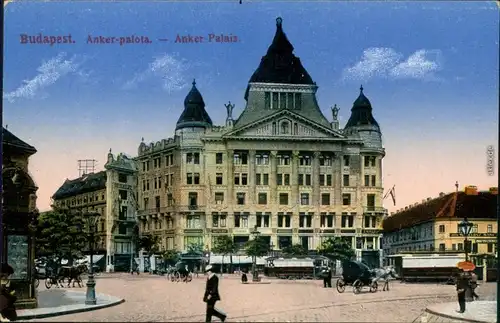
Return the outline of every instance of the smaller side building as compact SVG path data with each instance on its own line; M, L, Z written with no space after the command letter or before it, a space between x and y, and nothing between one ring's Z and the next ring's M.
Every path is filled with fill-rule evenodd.
M425 251L439 253L464 251L464 236L459 233L458 225L465 217L474 225L468 238L470 242L470 248L469 252L472 260L481 255L495 255L497 247L496 241L498 232L496 208L497 208L497 189L492 189L488 191L468 193L464 192L458 192L447 194L441 193L436 199L429 198L418 204L411 205L385 218L383 222L384 235L382 241L385 257L405 252Z
M83 212L96 212L101 215L97 226L97 253L106 256L106 272L119 271L128 271L135 251L134 240L134 227L136 223L137 177L137 171L136 162L124 154L113 155L110 149L104 171L86 174L78 178L70 180L68 178L52 197L54 207L76 209Z

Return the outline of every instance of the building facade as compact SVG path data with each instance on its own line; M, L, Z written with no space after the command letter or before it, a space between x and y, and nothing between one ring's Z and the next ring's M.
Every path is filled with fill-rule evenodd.
M190 244L198 244L209 251L216 236L231 235L235 242L242 244L250 239L255 226L273 249L281 249L292 244L301 244L310 251L316 249L325 237L343 237L357 250L357 255L378 262L382 220L385 210L382 206L382 160L385 154L382 144L380 127L372 115L371 103L361 90L351 109L351 116L344 129L339 129L336 106L332 108L332 120L328 121L319 108L316 97L317 86L293 52L293 47L283 31L282 20L278 17L274 39L266 54L250 79L245 93L246 107L238 118L232 118L233 104L226 104L227 118L224 126L215 126L206 110L203 98L195 83L185 99L183 111L177 123L174 137L149 144L141 143L138 150L139 184L139 219L141 232L160 235L163 249L186 250Z
M464 236L459 233L458 225L465 217L473 224L472 231L468 238L470 242L469 251L472 257L479 255L495 255L497 246L496 242L498 231L496 210L497 200L497 190L482 192L476 192L472 194L461 192L446 194L441 193L439 197L433 199L429 198L421 203L412 205L386 218L383 222L384 233L383 242L384 255L392 255L404 252L451 252L464 251Z
M105 166L105 171L94 173L86 174L76 179L65 181L52 197L54 207L74 209L84 212L96 212L100 214L97 227L97 252L106 256L106 271L128 271L135 248L133 241L134 224L136 226L137 172L135 161L123 154L119 154L115 157L110 150L107 156L107 162Z

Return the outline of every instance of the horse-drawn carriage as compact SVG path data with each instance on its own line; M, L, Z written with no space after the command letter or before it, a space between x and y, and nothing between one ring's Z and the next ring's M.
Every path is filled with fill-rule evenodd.
M378 285L375 278L375 274L368 266L361 262L355 261L348 261L343 263L342 268L342 277L338 279L336 284L336 288L339 293L344 293L346 286L353 286L353 292L356 294L360 293L363 287L369 287L371 293L375 293L378 289Z

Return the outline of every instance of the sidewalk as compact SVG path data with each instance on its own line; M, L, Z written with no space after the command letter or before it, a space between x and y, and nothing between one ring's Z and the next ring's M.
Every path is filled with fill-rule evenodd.
M415 323L452 322L461 322L484 323L492 323L496 322L497 311L496 310L496 301L476 301L467 303L466 312L462 314L456 312L459 303L455 302L436 304L428 307L424 313L414 321Z
M124 299L98 293L96 295L97 301L97 305L85 305L85 300L86 296L85 292L77 291L70 291L62 289L56 289L52 290L43 290L38 292L38 307L34 309L18 310L18 320L26 320L49 317L82 312L91 311L116 305L123 303Z

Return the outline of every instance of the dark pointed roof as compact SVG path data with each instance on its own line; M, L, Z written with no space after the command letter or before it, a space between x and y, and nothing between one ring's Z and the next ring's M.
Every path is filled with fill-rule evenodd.
M362 125L373 125L379 128L379 126L372 114L372 107L370 102L368 98L364 95L363 91L363 87L361 85L360 90L360 94L358 98L354 101L353 106L351 110L351 115L345 127L345 128Z
M276 18L276 32L272 43L269 47L266 55L262 57L260 65L251 77L249 82L296 84L314 84L312 79L301 63L299 58L294 55L293 52L294 48L287 38L282 27L282 18Z
M178 121L177 120L176 130L181 129L187 127L201 127L205 128L212 125L212 121L205 109L205 104L202 95L196 87L196 83L193 79L192 88L186 97L184 101L184 110L181 115Z
M17 137L9 131L4 127L2 127L2 136L3 136L2 140L4 149L7 150L9 149L13 151L16 151L28 153L30 155L34 154L38 151L34 147L28 144Z

